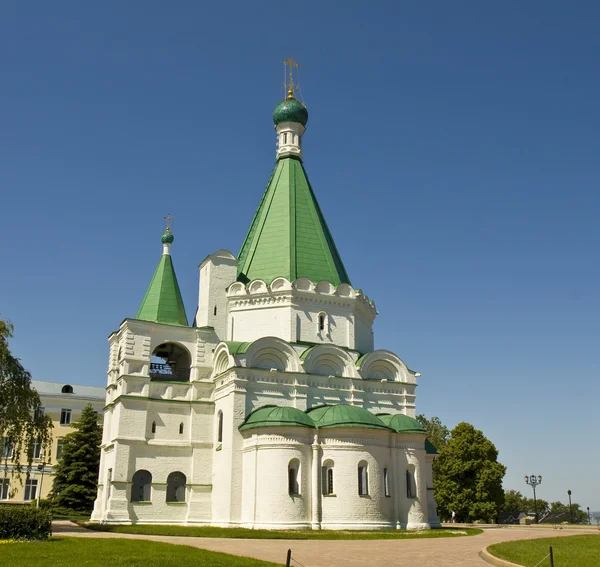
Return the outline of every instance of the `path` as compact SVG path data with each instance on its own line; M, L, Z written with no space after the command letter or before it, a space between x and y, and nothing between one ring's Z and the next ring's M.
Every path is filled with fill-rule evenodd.
M284 565L288 548L292 548L292 557L306 567L387 567L394 566L417 567L484 567L488 564L478 557L478 552L486 546L503 541L599 533L588 529L571 529L567 530L519 528L487 529L481 535L456 538L394 540L266 540L156 536L112 533L87 530L67 521L56 521L53 525L53 534L74 537L147 539L166 543L187 545L204 549L260 559Z

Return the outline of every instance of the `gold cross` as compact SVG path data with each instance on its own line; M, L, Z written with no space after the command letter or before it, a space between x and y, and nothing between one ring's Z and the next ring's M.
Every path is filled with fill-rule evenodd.
M299 64L291 57L281 62L284 64L284 85L285 89L288 93L288 97L292 96L293 98L295 87L296 89L298 85L294 83L293 76L293 72L294 66L297 70L299 68ZM289 83L288 80L288 67L289 69Z
M169 212L164 218L166 222L166 231L169 232L170 230L173 219L173 216L172 218Z

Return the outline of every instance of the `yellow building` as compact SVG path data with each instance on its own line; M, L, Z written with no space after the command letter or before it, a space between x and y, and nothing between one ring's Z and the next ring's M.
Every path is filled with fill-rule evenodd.
M60 458L63 440L66 435L73 431L71 424L78 419L84 407L91 403L94 409L101 415L105 402L105 388L38 381L32 381L32 384L39 394L44 412L52 418L53 426L52 434L53 438L50 451L46 455L42 454L41 447L34 445L31 449L33 453L33 462L30 470L24 469L22 476L22 485L17 479L12 477L10 459L12 455L12 448L6 440L2 443L0 467L0 502L5 503L20 503L35 500L38 496L46 498L52 487L54 475L54 466ZM4 474L6 462L8 473ZM26 455L21 462L26 463ZM15 488L17 493L10 494Z

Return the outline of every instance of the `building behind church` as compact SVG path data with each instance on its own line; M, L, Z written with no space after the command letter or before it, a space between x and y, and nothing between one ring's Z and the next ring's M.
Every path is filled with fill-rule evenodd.
M163 254L135 318L127 318L109 338L110 348L107 392L98 494L92 519L109 524L160 523L277 529L425 529L439 526L433 492L432 465L436 453L415 417L415 391L419 374L409 368L394 352L374 349L373 323L377 313L374 301L351 283L303 166L303 137L308 119L307 109L296 97L292 83L286 98L276 106L273 116L278 142L275 166L238 256L222 249L206 257L200 265L199 300L194 320L188 321L170 253L174 237L169 225L161 238Z

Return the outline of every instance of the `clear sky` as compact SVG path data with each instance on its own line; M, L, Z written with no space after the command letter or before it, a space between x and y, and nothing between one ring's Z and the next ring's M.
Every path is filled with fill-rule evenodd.
M305 166L354 286L362 288L377 303L376 346L393 350L421 375L416 409L453 426L462 420L475 424L496 444L508 469L504 485L530 495L524 474L543 474L538 497L565 501L567 488L584 507L600 510L599 400L600 270L598 259L600 198L600 4L596 2L245 2L241 3L178 1L31 2L5 0L0 9L0 181L3 241L0 286L0 315L16 324L13 349L38 380L105 385L108 349L106 338L124 318L134 316L161 254L160 234L168 211L175 217L173 257L190 321L196 309L199 261L221 247L237 254L274 164L275 138L270 113L282 95L282 59L292 55L301 63L300 81L310 117L304 141Z

